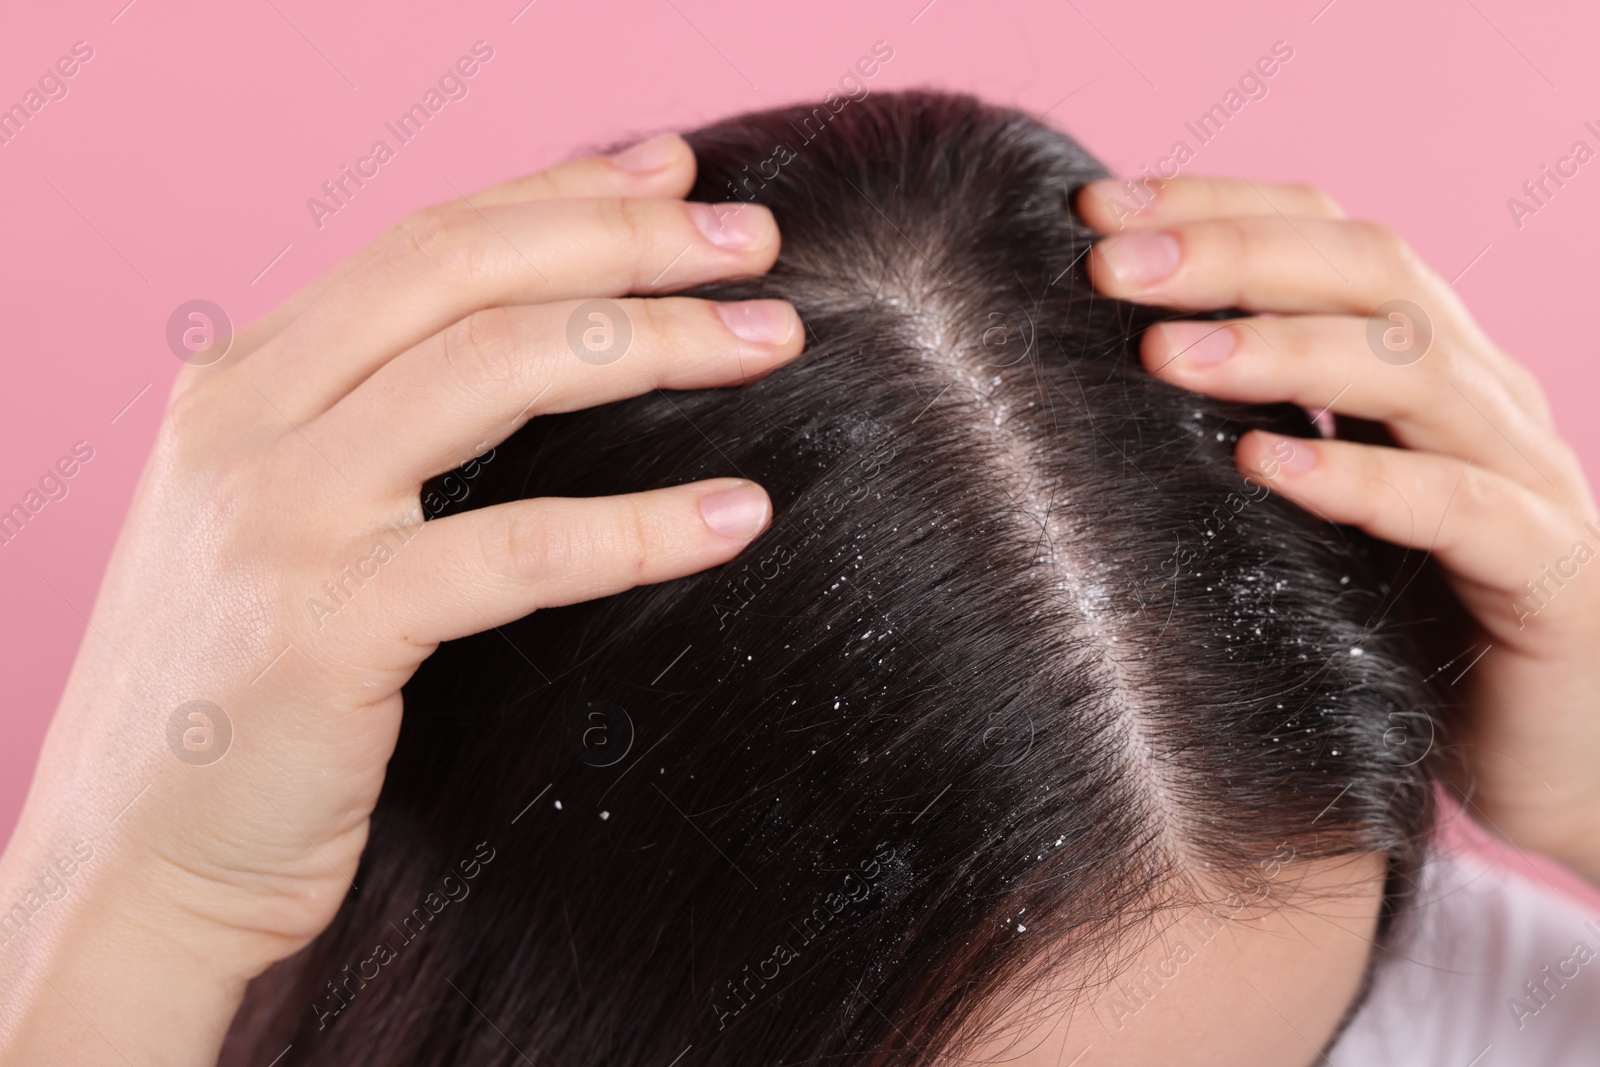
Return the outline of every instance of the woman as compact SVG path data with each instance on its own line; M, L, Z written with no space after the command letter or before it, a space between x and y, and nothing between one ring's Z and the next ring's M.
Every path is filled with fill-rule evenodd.
M1175 180L1140 211L1074 143L1021 116L963 98L911 93L849 102L812 137L803 112L769 112L576 163L422 214L251 330L223 362L182 378L0 879L18 890L75 841L92 846L67 897L38 911L4 958L18 1003L7 1032L15 1062L107 1059L247 1063L786 1062L861 1055L875 1062L1311 1063L1337 1042L1425 886L1436 783L1452 777L1509 837L1596 878L1593 594L1581 580L1518 592L1581 539L1595 507L1529 376L1491 347L1446 288L1379 227L1348 221L1314 190ZM1470 669L1471 708L1445 710L1424 675L1473 641L1428 619L1417 556L1390 558L1359 531L1432 555L1491 647ZM1368 314L1395 298L1421 306L1432 336L1425 353L1367 346ZM1390 445L1319 439L1304 409L1384 423Z

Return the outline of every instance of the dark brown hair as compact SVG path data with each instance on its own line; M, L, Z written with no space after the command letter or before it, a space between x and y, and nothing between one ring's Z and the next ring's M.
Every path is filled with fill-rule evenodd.
M1096 297L1082 267L1092 236L1069 212L1069 194L1106 171L1071 139L1027 116L959 95L876 93L815 118L808 107L740 116L688 135L701 166L693 200L755 199L775 212L784 250L770 275L702 288L697 296L789 298L809 329L807 353L770 377L742 388L653 395L532 423L480 462L463 508L529 496L617 494L715 475L746 475L769 488L776 521L741 557L719 570L530 618L441 648L406 688L404 724L353 893L324 935L254 983L222 1059L225 1064L332 1064L751 1065L837 1062L924 1063L983 1020L996 992L1026 972L1103 960L1153 908L1191 896L1198 866L1243 886L1269 857L1386 853L1399 901L1429 821L1431 716L1414 652L1392 625L1370 544L1240 479L1231 453L1248 428L1312 435L1303 411L1227 404L1152 379L1134 356L1141 331L1166 313Z

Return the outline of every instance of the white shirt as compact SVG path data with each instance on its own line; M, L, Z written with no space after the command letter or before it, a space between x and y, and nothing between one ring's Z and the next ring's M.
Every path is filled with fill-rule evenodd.
M1575 876L1547 864L1525 861L1502 847L1460 840L1442 845L1426 864L1415 911L1378 967L1370 995L1328 1058L1332 1067L1588 1067L1600 1064L1600 895L1579 886Z

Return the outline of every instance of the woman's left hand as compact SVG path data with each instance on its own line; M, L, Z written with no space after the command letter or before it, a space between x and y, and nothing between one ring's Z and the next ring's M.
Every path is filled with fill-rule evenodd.
M1173 385L1248 404L1282 402L1383 423L1400 447L1246 434L1235 453L1239 468L1318 516L1436 556L1488 649L1466 648L1459 664L1468 707L1458 735L1472 779L1471 809L1513 843L1551 855L1600 884L1600 563L1600 515L1576 455L1559 435L1535 376L1500 350L1475 323L1456 293L1385 225L1346 218L1329 196L1313 188L1183 176L1168 182L1139 210L1117 181L1092 182L1076 202L1083 219L1106 236L1092 253L1090 271L1097 290L1125 300L1197 310L1236 308L1270 317L1164 323L1145 332L1141 353L1147 369Z

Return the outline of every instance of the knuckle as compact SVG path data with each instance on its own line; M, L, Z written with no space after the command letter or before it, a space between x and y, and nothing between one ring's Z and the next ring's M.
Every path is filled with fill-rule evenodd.
M1218 219L1215 231L1217 238L1217 251L1226 262L1234 264L1241 264L1245 261L1251 241L1251 232L1243 220L1238 218Z
M1463 380L1463 375L1469 373L1473 368L1470 360L1464 360L1461 350L1446 337L1436 336L1432 347L1418 365L1430 379L1430 387L1441 391Z
M670 346L684 325L683 305L685 301L678 299L642 299L623 302L622 311L632 324L635 337L645 337L654 348L665 348Z
M1328 333L1313 319L1268 319L1257 320L1243 319L1235 326L1235 334L1243 343L1247 339L1276 358L1281 357L1285 360L1287 369L1296 370L1325 362L1333 347Z
M1549 411L1548 400L1541 382L1535 374L1522 364L1508 360L1508 375L1511 380L1513 394L1528 407L1530 411L1536 414Z
M1349 454L1355 459L1350 466L1359 477L1361 483L1370 488L1376 486L1386 486L1402 499L1409 499L1410 495L1395 483L1397 472L1391 470L1380 450L1373 448L1360 448ZM1383 494L1374 490L1353 494L1354 503L1354 522L1358 525L1365 525L1374 522L1389 501L1382 499Z
M516 346L510 320L510 314L506 309L495 307L475 312L449 326L440 337L443 359L467 390L476 395L496 395L504 391L517 377Z
M395 243L403 246L409 251L426 255L446 236L448 224L443 205L430 205L404 218L393 228L391 236Z
M617 560L632 579L637 580L649 572L651 562L663 554L662 537L657 524L652 521L648 509L635 499L623 502L622 514L618 516L616 549L618 554Z
M663 530L651 518L648 508L635 501L622 501L615 512L598 513L582 521L560 522L538 508L518 508L488 530L484 547L485 564L491 576L524 584L534 584L565 575L586 574L601 571L625 576L636 583L649 573L653 563L666 552Z
M1512 384L1513 388L1520 392L1531 396L1536 395L1543 399L1543 391L1542 386L1537 377L1525 366L1512 360L1506 360L1505 365L1506 373Z
M646 204L640 200L628 198L615 198L607 201L609 217L607 221L614 227L627 248L633 251L636 258L642 258L642 251L652 246L653 229Z
M1462 516L1471 516L1473 522L1484 516L1491 515L1505 503L1498 479L1487 470L1473 463L1463 461L1460 468L1460 474L1455 493Z
M1177 187L1180 196L1186 196L1199 207L1205 217L1227 217L1233 214L1231 207L1235 200L1232 181L1199 176L1180 176L1171 180L1171 184Z
M485 563L490 575L522 584L535 583L568 570L574 562L573 544L556 524L551 523L540 508L516 508L487 530L484 548Z
M517 182L518 192L530 198L543 199L553 199L562 196L562 188L549 171L540 171L526 176Z
M168 400L157 436L157 447L174 462L191 471L220 469L239 462L256 450L239 446L249 443L259 446L273 438L273 430L261 431L263 412L257 409L258 398L253 394L239 396L229 392L221 376L178 390ZM281 421L276 413L270 413L272 418Z
M1376 259L1389 264L1403 278L1410 280L1422 279L1427 273L1427 269L1408 243L1388 224L1372 220L1359 220L1353 224L1361 242Z
M1403 244L1398 235L1389 225L1380 221L1363 219L1357 220L1352 224L1361 241L1374 251L1383 255L1394 255Z
M169 400L165 416L165 429L170 436L183 440L193 439L205 433L214 404L209 390L204 383L176 392Z
M1335 218L1342 218L1344 214L1342 209L1335 199L1320 187L1309 183L1304 183L1294 186L1297 192L1310 206L1312 211L1317 215Z
M1551 457L1559 476L1570 486L1585 487L1581 460L1577 452L1566 440L1559 437L1552 437L1548 445Z
M447 204L424 209L402 221L397 228L396 241L402 256L414 263L422 264L446 276L471 276L483 270L483 256L470 231L470 222L462 212Z

